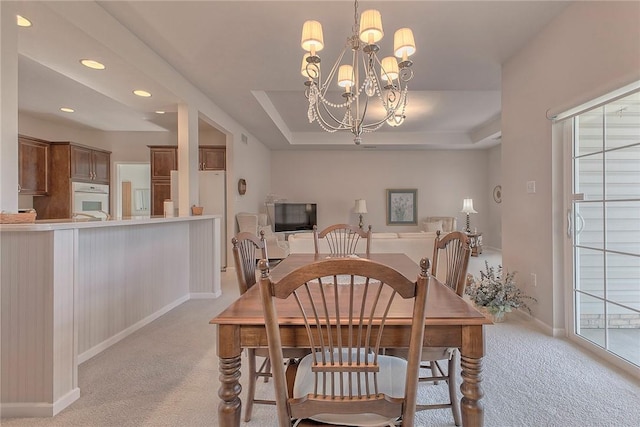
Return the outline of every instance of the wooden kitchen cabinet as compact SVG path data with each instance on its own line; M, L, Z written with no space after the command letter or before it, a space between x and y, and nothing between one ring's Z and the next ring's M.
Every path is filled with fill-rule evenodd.
M150 150L151 175L151 179L163 179L170 180L170 171L178 169L177 160L177 147L173 146L149 146Z
M178 170L178 146L163 146L149 146L150 150L151 176L151 215L164 215L164 200L171 198L170 189L170 170ZM199 159L198 170L226 170L226 147L222 146L210 146L199 146Z
M226 170L226 147L206 146L199 146L199 170Z
M44 195L48 194L49 186L49 164L50 146L49 142L35 138L19 135L18 139L19 147L19 186L18 190L20 195Z
M75 181L82 181L109 184L110 172L110 152L95 149L83 146L75 145L70 144L70 161L71 179Z
M149 146L150 150L151 180L150 196L151 202L151 216L162 216L164 213L164 201L171 198L170 171L178 169L177 158L177 146Z
M110 158L111 152L71 142L65 141L63 142L51 142L49 147L50 159L49 164L48 195L41 197L34 197L33 206L38 214L38 219L69 218L73 215L72 204L72 182L85 182L95 184L110 184Z

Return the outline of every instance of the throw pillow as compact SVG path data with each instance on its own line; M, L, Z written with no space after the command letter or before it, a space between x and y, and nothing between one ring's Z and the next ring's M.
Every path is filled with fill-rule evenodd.
M428 222L424 222L423 224L424 228L425 231L430 232L435 232L439 231L442 232L443 230L443 225L441 220L437 220L439 221Z

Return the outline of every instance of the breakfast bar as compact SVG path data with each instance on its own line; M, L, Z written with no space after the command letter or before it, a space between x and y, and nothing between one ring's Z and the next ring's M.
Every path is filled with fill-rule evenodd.
M55 221L30 224L0 225L1 270L0 275L2 313L1 350L2 416L53 416L80 397L77 374L77 366L190 298L214 298L220 295L220 238L221 216L215 215L171 218L151 218L99 221Z

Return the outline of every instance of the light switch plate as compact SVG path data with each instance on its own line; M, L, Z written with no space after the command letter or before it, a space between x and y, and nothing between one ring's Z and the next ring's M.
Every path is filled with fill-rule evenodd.
M536 191L536 181L527 181L526 185L527 191L527 193L535 193Z

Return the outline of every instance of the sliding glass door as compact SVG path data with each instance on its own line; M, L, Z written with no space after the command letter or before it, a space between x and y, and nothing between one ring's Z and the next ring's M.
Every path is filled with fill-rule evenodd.
M579 115L573 118L573 161L571 225L573 264L573 293L574 333L594 345L636 366L640 366L640 92L636 92Z

